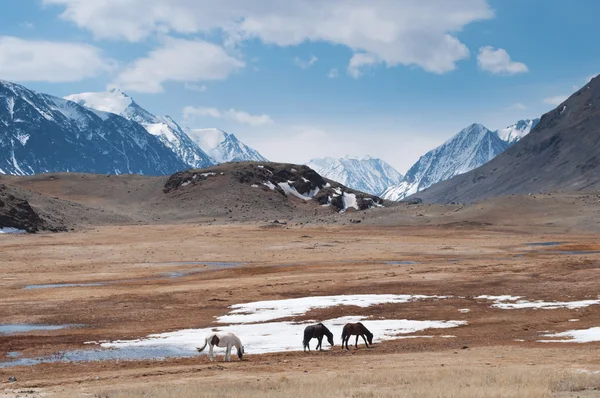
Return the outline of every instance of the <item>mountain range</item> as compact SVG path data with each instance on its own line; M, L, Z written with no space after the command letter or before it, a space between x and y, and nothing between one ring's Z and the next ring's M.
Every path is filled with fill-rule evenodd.
M597 76L553 110L543 115L538 123L529 134L495 158L481 167L443 182L419 193L419 197L425 201L442 203L453 202L472 202L490 197L514 194L531 194L564 190L569 191L591 190L600 188L600 181L598 177L600 169L600 78Z
M209 130L185 130L168 116L156 116L141 107L129 96L117 89L99 93L88 93L76 94L61 98L33 91L21 85L0 80L0 174L28 175L49 172L73 171L106 174L127 174L164 175L188 168L202 168L226 161L266 160L259 153L240 142L234 135L219 131L218 135ZM206 135L211 139L200 139Z
M17 84L0 80L0 173L22 175L61 171L82 171L105 174L139 173L152 175L169 174L187 167L185 163L165 146L158 138L150 134L140 124L115 114L87 108L71 101L45 94L37 93Z
M402 200L433 185L474 169L487 163L528 134L531 129L538 123L539 119L532 120L522 120L504 129L492 131L480 124L475 123L467 127L441 145L425 154L409 169L401 182L386 189L381 196L385 199L397 201Z
M357 190L375 195L379 195L388 187L400 183L404 177L390 165L381 159L366 156L362 158L356 158L347 156L339 159L329 157L325 158L317 158L311 160L306 164L318 173L327 178Z

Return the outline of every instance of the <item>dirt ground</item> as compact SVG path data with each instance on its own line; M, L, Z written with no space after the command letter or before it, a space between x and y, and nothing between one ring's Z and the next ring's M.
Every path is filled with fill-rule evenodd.
M143 337L152 333L211 326L215 316L228 314L230 305L253 301L324 295L374 293L445 295L453 298L359 308L346 305L308 312L303 319L324 319L352 315L421 320L466 320L469 324L450 330L454 338L406 339L380 342L370 349L313 353L294 352L246 356L244 361L209 363L207 356L157 361L114 361L45 364L0 369L0 382L16 376L17 382L0 384L0 397L75 396L121 397L140 396L250 396L250 390L263 396L284 396L305 383L323 386L307 396L402 396L471 396L595 396L600 377L576 376L600 370L600 343L537 343L542 331L556 332L600 326L600 305L577 309L532 309L504 310L491 307L491 302L474 298L480 295L516 295L532 300L567 301L599 298L600 255L586 252L600 251L599 235L549 227L522 229L480 225L432 226L331 225L309 226L247 223L227 225L192 225L105 226L65 233L0 236L0 323L78 324L83 327L0 336L0 362L9 361L8 352L18 352L31 358L72 349L90 348L83 342ZM513 386L520 375L531 375L531 379L549 381L538 390L498 390L499 394L484 395L481 390L499 383ZM245 262L231 269L214 266L176 278L163 278L159 275L194 268L177 262ZM24 289L26 285L57 283L95 283L106 285L39 289ZM335 380L350 380L355 395L334 395ZM429 379L459 381L464 374L466 384L451 391ZM421 393L405 388L422 383L436 386ZM560 246L531 246L527 243L552 241L563 242ZM432 329L421 334L446 335L449 331ZM411 261L417 264L391 265L387 261ZM467 385L480 385L481 389L469 390ZM457 311L469 307L468 314Z

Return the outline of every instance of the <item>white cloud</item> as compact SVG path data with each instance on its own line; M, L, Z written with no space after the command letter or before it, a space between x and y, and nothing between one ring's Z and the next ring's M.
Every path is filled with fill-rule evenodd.
M316 56L312 55L308 60L303 60L298 57L294 57L294 64L299 67L303 69L308 69L318 61L318 59Z
M524 63L512 61L506 50L500 48L496 49L490 46L486 46L479 49L478 60L478 64L481 69L496 74L509 74L509 75L528 72L528 68Z
M186 82L186 83L210 80L223 80L236 70L245 66L244 62L227 54L223 48L217 45L200 40L185 40L166 37L163 41L162 46L150 52L146 57L138 59L121 72L113 84L125 90L148 93L157 93L163 91L163 83L170 81Z
M561 103L565 101L568 97L567 95L558 95L556 96L548 97L543 100L544 103L556 106L560 105Z
M378 61L390 67L401 65L415 65L434 73L444 73L455 69L457 62L469 57L469 50L454 35L471 22L493 18L493 12L486 0L404 0L400 1L378 0L363 1L355 0L298 0L292 1L224 0L217 2L210 0L111 0L95 1L73 0L42 0L46 4L63 6L62 18L73 22L78 26L89 30L98 38L119 39L139 41L151 35L173 32L184 34L223 32L225 43L232 45L241 41L256 38L263 42L280 46L294 46L306 42L326 42L347 47L355 52L373 54Z
M204 84L197 84L188 82L184 82L184 87L186 90L193 91L203 92L207 91L207 86Z
M510 106L509 109L516 110L527 110L528 108L525 104L518 102Z
M329 72L327 76L329 77L327 78L335 78L339 77L339 73L337 69L338 68L332 68Z
M116 64L113 60L104 58L100 50L92 45L67 42L56 42L40 40L26 40L9 36L0 36L0 77L7 80L22 81L72 82L94 77L112 70Z
M230 120L253 126L261 126L271 124L275 124L271 117L265 114L261 115L252 115L246 112L233 109L222 111L216 108L187 106L183 109L184 119L189 120L198 117L210 117L220 119Z
M355 53L351 59L347 70L349 75L355 78L357 78L361 76L363 72L361 71L367 67L372 66L378 63L377 59L374 55L370 54L360 53Z

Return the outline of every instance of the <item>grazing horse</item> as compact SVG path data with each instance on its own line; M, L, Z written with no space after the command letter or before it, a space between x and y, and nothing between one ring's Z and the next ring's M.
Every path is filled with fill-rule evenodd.
M232 346L235 346L237 350L237 355L240 360L243 358L244 348L239 338L235 334L231 333L212 333L205 338L205 344L201 347L197 347L198 352L202 352L209 344L209 357L212 362L214 360L213 349L215 346L220 347L226 347L226 351L224 359L226 361L231 361L230 357Z
M310 350L309 342L310 343L311 338L315 338L319 341L315 349L322 350L322 340L324 335L327 336L328 341L331 346L335 345L334 344L333 339L333 335L328 328L321 323L314 325L310 325L305 328L304 333L304 337L303 341L304 351L308 348L309 352Z
M345 342L346 349L349 350L348 346L348 342L351 335L356 335L355 348L358 348L358 338L360 335L363 339L367 348L372 345L373 335L362 323L358 322L359 323L349 323L344 326L342 334L342 350Z

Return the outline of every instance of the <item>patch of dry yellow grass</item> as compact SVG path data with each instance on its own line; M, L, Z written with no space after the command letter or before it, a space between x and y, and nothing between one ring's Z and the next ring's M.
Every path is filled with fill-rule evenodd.
M316 397L341 398L377 398L400 397L429 398L437 397L452 398L519 398L526 397L531 398L561 396L567 397L569 392L580 391L600 386L600 375L521 368L455 368L401 372L393 370L367 370L357 373L353 370L345 374L331 372L316 374L295 373L284 376L274 376L267 378L247 378L230 381L226 383L213 378L202 381L193 381L182 384L164 384L126 389L114 389L101 392L96 396L104 398L155 398L178 397L182 398L203 397L219 398L232 397L260 398L283 397L311 398Z

